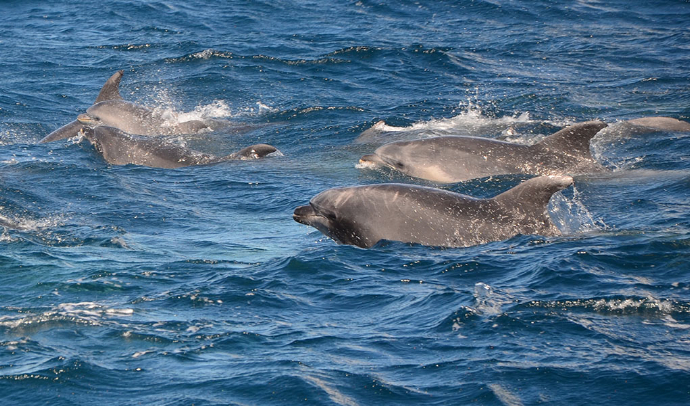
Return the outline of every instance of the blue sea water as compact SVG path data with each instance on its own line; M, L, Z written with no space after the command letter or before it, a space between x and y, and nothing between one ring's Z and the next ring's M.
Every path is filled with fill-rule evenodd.
M662 115L690 121L690 4L686 1L365 1L123 1L43 2L28 0L0 2L0 222L8 224L0 236L0 400L3 405L136 405L260 405L275 404L372 405L689 404L690 397L690 133L622 131L621 120ZM447 133L506 138L528 144L571 123L599 118L612 124L592 141L592 152L611 172L575 178L575 186L554 197L550 209L563 237L523 236L468 248L446 249L388 242L367 250L338 244L292 219L292 210L326 188L393 181L431 185L475 196L494 196L526 178L506 175L441 186L384 171L356 168L357 159L377 146L359 135L381 120L390 128L389 138ZM221 156L258 141L276 145L283 156L174 170L107 165L88 142L77 138L37 145L48 133L69 122L91 105L107 77L124 68L121 92L125 98L177 117L223 119L252 125L251 131L217 131L181 137L175 141Z

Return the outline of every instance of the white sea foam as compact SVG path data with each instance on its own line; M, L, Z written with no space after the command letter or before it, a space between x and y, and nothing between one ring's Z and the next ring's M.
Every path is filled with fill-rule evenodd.
M17 317L6 316L0 317L0 326L11 328L19 328L38 325L54 321L61 321L68 320L73 323L83 324L97 326L110 323L117 323L111 318L116 317L128 317L133 315L134 310L130 308L122 308L110 307L104 304L93 302L70 302L66 303L62 303L40 314L34 314L24 315Z
M572 197L566 197L562 192L558 192L553 195L549 203L549 214L552 221L561 232L566 235L598 230L608 229L602 218L596 218L587 208L582 201L580 194L577 188L573 185L573 193Z
M53 228L63 223L66 218L64 215L55 215L37 219L32 219L24 217L11 217L0 214L0 228L5 227L5 231L9 228L24 231L38 231L44 229ZM0 211L4 208L0 207Z
M498 135L505 137L510 137L511 142L527 143L533 142L534 136L526 137L521 136L518 130L520 126L537 123L531 119L528 112L517 113L511 116L493 117L486 114L478 105L469 102L462 109L460 113L452 117L426 120L416 122L408 126L394 126L382 121L376 123L358 137L357 142L363 143L375 141L381 141L390 142L398 140L413 138L420 138L447 135L475 136ZM560 123L557 125L564 125L567 123Z

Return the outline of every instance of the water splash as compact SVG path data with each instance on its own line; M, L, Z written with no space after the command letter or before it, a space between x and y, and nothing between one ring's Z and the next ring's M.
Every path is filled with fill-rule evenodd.
M587 209L582 200L581 194L574 184L572 187L572 196L568 197L561 192L558 192L553 195L549 203L549 213L552 221L563 234L574 234L599 230L607 229L608 227L601 218L595 218L593 214Z

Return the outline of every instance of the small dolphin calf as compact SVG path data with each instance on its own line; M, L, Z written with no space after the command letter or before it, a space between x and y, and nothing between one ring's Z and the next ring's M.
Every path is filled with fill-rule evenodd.
M312 226L340 243L369 248L381 240L397 241L435 246L462 247L507 239L519 234L560 235L559 231L550 220L547 210L548 202L553 194L571 185L573 181L570 176L543 176L528 180L496 197L488 199L479 199L443 190L419 186L396 184L385 184L329 189L313 197L308 205L295 208L293 217L297 222Z
M573 125L557 132L531 146L511 143L487 138L458 136L447 136L408 141L393 142L379 147L373 154L363 156L360 160L360 164L372 166L385 166L414 177L444 183L458 182L475 178L505 174L523 174L546 175L587 173L598 172L605 170L590 154L590 140L608 124L600 121L591 121Z
M252 145L232 154L223 157L219 157L194 151L180 146L171 144L168 140L160 138L154 138L128 134L116 128L103 126L92 128L84 128L82 131L84 135L95 147L108 163L115 165L123 165L132 164L160 168L178 168L187 166L212 164L232 160L238 160L257 159L278 151L275 147L265 144Z
M119 92L119 85L125 71L120 70L114 74L106 81L94 103L85 113L78 116L77 120L66 125L51 133L39 142L44 143L76 136L83 127L95 127L101 125L115 127L129 133L141 135L157 135L188 134L197 132L202 129L221 126L219 121L215 120L208 123L198 120L192 120L171 125L163 118L150 109L123 100Z

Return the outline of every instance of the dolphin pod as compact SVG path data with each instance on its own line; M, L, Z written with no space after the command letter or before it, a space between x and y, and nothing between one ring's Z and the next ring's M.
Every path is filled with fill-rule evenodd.
M115 127L129 133L141 135L166 135L195 133L203 129L212 129L223 125L222 121L214 120L205 121L193 120L177 123L171 123L150 109L124 100L119 93L119 85L125 71L121 70L111 76L105 83L92 106L87 109L86 113L79 115L76 120L52 132L38 142L44 143L76 136L82 128L88 127L105 126Z
M208 165L233 160L257 159L278 151L275 147L265 144L252 145L232 154L223 157L219 157L194 151L171 143L167 140L159 137L147 137L129 134L119 129L105 126L100 126L93 128L83 128L83 135L89 140L108 163L115 165L123 165L132 164L160 168L166 168L170 169L196 165Z
M369 248L382 240L387 240L447 247L463 247L511 238L519 234L560 235L559 231L552 223L547 212L547 204L554 193L571 185L574 179L567 176L544 176L530 179L509 190L490 199L479 199L444 190L420 186L397 184L383 184L329 189L313 197L308 205L295 208L293 217L297 222L311 226L340 243Z
M328 189L314 196L307 205L297 207L292 215L295 221L313 227L340 243L369 248L384 240L448 247L463 247L507 239L520 234L559 235L560 231L550 220L547 207L553 194L572 185L573 179L565 174L593 173L606 170L590 154L590 140L608 124L600 121L590 121L569 126L532 145L522 145L487 138L464 136L445 136L386 144L360 159L360 163L369 166L385 166L414 177L446 183L494 175L515 174L538 175L492 198L481 199L430 187L398 184L384 184ZM207 165L232 160L257 159L280 151L271 145L256 144L226 156L220 157L195 151L173 144L162 138L146 136L192 133L210 127L214 124L195 120L170 124L150 109L123 100L119 92L119 85L124 72L119 70L107 80L92 106L74 121L51 133L39 142L44 143L81 134L90 141L107 162L114 165L134 164L160 168L177 168L194 165ZM690 123L666 117L648 117L623 122L644 130L690 131ZM0 218L0 227L7 227L11 225Z

